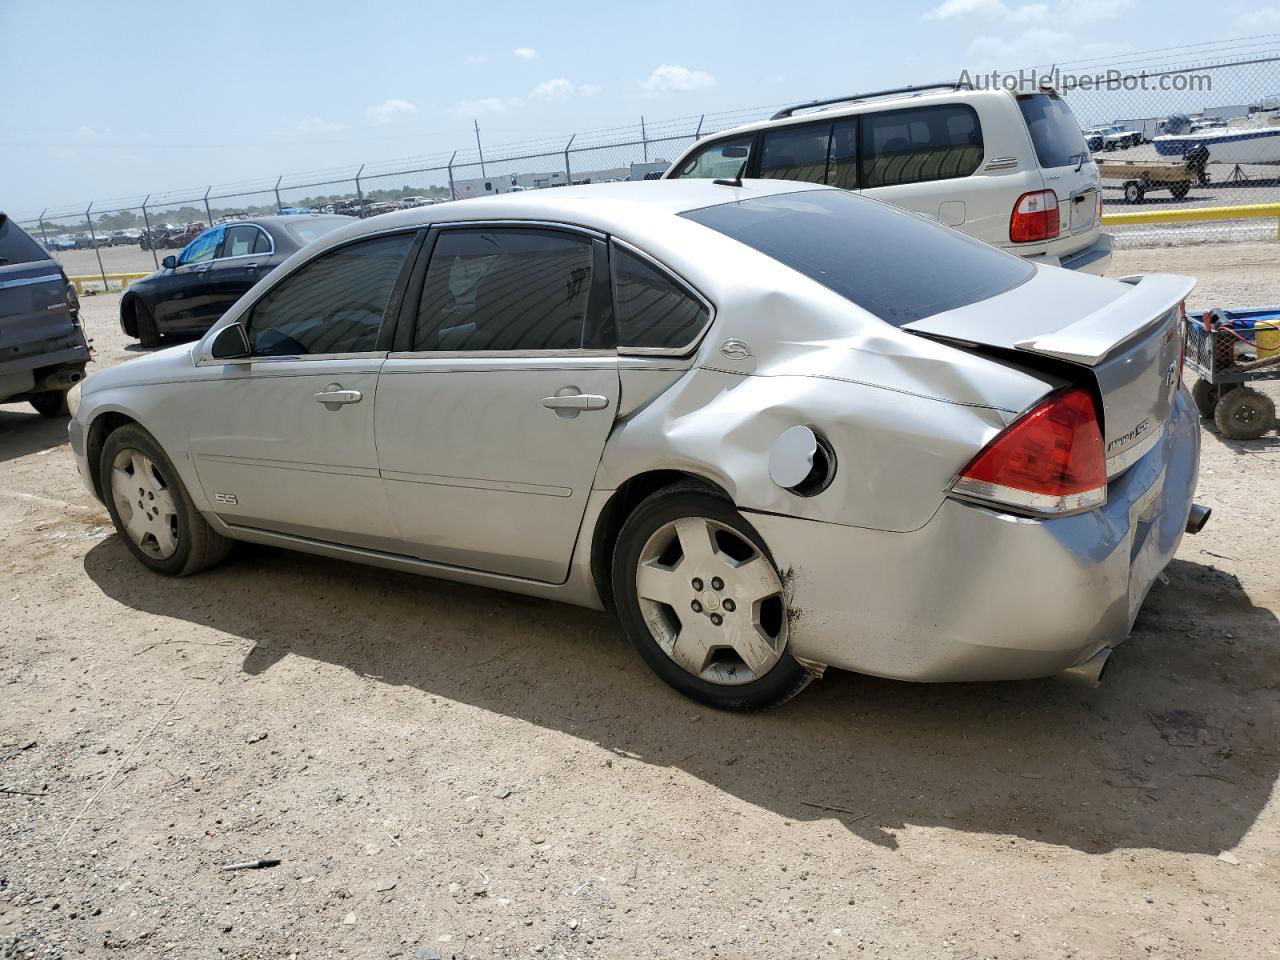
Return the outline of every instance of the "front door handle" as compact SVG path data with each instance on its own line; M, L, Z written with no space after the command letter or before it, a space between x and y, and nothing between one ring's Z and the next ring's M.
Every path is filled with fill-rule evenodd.
M342 389L338 384L331 384L323 391L313 395L314 401L327 405L338 405L356 403L362 401L362 393L357 390Z
M576 394L547 397L542 400L542 405L550 409L557 410L579 411L588 410L598 410L607 408L609 404L608 398L601 395Z

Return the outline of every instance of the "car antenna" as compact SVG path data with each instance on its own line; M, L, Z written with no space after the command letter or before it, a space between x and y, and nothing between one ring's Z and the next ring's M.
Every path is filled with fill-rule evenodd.
M730 186L739 188L743 187L742 177L749 158L743 160L743 161L733 179L725 178L714 179L713 183L720 185Z

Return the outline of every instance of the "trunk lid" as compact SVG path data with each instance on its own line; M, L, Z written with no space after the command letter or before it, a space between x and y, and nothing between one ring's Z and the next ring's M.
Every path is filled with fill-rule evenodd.
M1121 282L1043 266L1029 282L997 297L906 324L904 329L982 352L995 352L1017 364L1018 356L1049 358L1077 381L1095 388L1102 405L1104 445L1109 478L1116 476L1152 448L1163 434L1179 382L1178 363L1182 337L1180 305L1196 283L1189 277L1157 274L1128 278Z

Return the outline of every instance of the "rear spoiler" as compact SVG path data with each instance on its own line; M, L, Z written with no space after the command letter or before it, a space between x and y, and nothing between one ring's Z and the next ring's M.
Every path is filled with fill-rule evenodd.
M1122 278L1124 282L1132 285L1132 290L1078 321L1055 332L1025 338L1014 343L1016 349L1090 366L1096 366L1123 343L1141 334L1161 322L1168 312L1184 299L1195 286L1195 279L1185 276L1162 274L1147 274L1142 276Z

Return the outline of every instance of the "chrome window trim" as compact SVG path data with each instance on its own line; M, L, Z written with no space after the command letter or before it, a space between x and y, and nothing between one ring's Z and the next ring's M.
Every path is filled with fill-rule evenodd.
M62 281L62 273L40 275L35 277L20 278L9 280L0 280L0 289L17 287L49 282Z
M242 366L254 364L271 364L293 362L310 362L331 360L385 360L388 355L387 351L370 351L364 352L278 356L262 355L222 360L200 356L196 361L196 366Z
M565 232L578 233L592 239L608 240L607 236L604 232L588 227L576 224L548 220L504 218L506 219L456 220L433 222L422 226L434 228L442 232L458 228L487 227L525 227L547 229Z
M225 257L215 258L217 262L222 262L264 256L269 257L275 254L275 246L274 237L266 230L256 223L238 223L240 224L224 225L228 232L235 227L252 227L267 237L271 247L270 251L266 253L254 253Z
M706 322L686 345L676 348L640 347L628 347L620 343L616 350L620 356L647 356L685 357L695 351L716 319L717 311L715 305L694 286L661 260L656 257L617 237L610 237L611 243L648 262L658 269L704 305L708 312L708 318ZM610 259L610 284L614 285L614 263ZM617 325L617 318L615 314L615 329Z
M615 359L618 355L617 350L606 348L578 348L567 350L515 350L509 351L495 350L473 351L413 351L391 352L386 359L393 360L414 360L423 361L438 360L501 359L545 359L549 358L584 359Z

